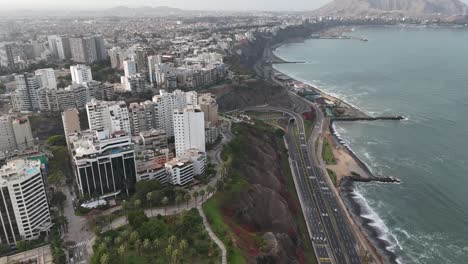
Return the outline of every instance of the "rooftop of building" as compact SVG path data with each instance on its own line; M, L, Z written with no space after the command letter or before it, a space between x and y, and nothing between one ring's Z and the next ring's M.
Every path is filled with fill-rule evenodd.
M28 178L31 176L35 175L40 172L41 162L38 160L19 159L15 159L10 161L5 165L0 168L0 185L4 185L9 181L15 180L19 180L23 178Z
M72 146L75 153L75 157L81 157L95 154L98 152L102 151L101 146L102 145L109 141L112 141L118 139L124 139L128 140L129 145L131 144L130 136L124 131L117 131L113 133L110 133L106 130L97 130L99 131L92 130L80 131L82 132L74 133L69 135L69 141ZM132 146L128 146L120 149L112 149L112 151L118 151L130 149L134 147Z

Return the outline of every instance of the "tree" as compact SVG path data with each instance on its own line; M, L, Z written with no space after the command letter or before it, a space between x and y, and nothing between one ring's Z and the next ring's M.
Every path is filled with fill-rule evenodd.
M135 243L139 238L139 236L138 232L134 231L130 234L130 237L129 238L131 243Z
M147 251L151 248L151 241L149 239L145 239L143 242L143 248L146 252Z
M177 239L177 237L173 235L169 237L168 240L168 244L170 245L174 245Z
M195 200L196 205L198 202L197 201L198 195L199 197L199 192L198 191L194 191L192 194L192 195Z
M188 247L188 243L187 240L184 239L180 241L179 245L179 249L182 251L183 251Z
M154 199L154 195L153 192L149 192L146 194L146 198L150 206L151 213L151 217L153 217L152 210L152 200Z
M187 205L187 210L189 206L189 202L191 198L191 195L188 193L187 192L184 196L184 200L186 201Z
M114 244L116 245L120 245L122 241L122 237L120 236L116 237L114 240Z
M128 215L128 221L130 225L133 229L136 229L142 225L149 220L148 218L145 214L143 210L139 209L140 210L132 210Z
M142 244L141 240L136 240L134 244L134 247L138 254L139 255L140 255L140 251L142 246Z
M140 199L136 199L134 202L134 206L137 208L139 208L141 205L141 200Z
M171 244L170 244L166 247L165 252L166 256L167 256L169 257L172 253L172 248L173 248Z
M101 262L99 263L104 264L109 264L110 262L109 254L108 253L104 253L101 257L100 260Z
M160 249L161 245L161 244L160 240L156 238L157 239L154 239L153 243L153 247L156 251Z
M122 261L123 263L124 255L126 252L126 246L124 245L120 245L122 246L118 247L117 252L122 258Z
M224 189L224 181L221 179L219 179L216 183L216 189L220 191L223 191Z
M161 203L164 207L164 215L166 215L166 207L169 201L169 200L166 196L162 199Z
M178 208L179 210L179 206L180 204L183 200L183 196L179 194L178 196L177 194L175 201Z
M172 259L171 257L172 263L177 263L177 259L179 255L179 251L178 249L174 249L172 252Z

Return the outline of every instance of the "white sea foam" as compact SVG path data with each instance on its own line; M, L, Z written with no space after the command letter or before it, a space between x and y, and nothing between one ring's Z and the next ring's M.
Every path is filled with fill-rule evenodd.
M396 236L392 233L385 223L375 211L370 206L368 202L364 196L360 193L358 189L355 189L352 193L354 199L360 206L362 211L360 216L370 221L369 225L375 228L378 234L378 238L386 242L388 246L387 245L386 249L395 253L397 248L400 250L403 250L403 248Z

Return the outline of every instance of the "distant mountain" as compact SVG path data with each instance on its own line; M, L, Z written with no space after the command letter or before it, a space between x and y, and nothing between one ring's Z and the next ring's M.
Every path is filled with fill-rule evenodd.
M332 2L313 12L313 13L323 15L336 15L349 17L354 16L374 16L378 15L399 16L403 15L408 16L462 16L468 14L468 6L459 0L333 0Z

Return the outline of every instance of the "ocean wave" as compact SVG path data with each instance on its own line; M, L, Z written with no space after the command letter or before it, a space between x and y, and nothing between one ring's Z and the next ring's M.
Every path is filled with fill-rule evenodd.
M361 212L360 216L368 220L369 222L369 226L373 227L377 232L378 236L377 237L381 240L385 242L387 246L384 248L396 254L397 250L403 250L403 248L396 236L392 233L385 223L369 204L365 197L361 194L357 188L351 193L354 200L359 204L361 208Z

